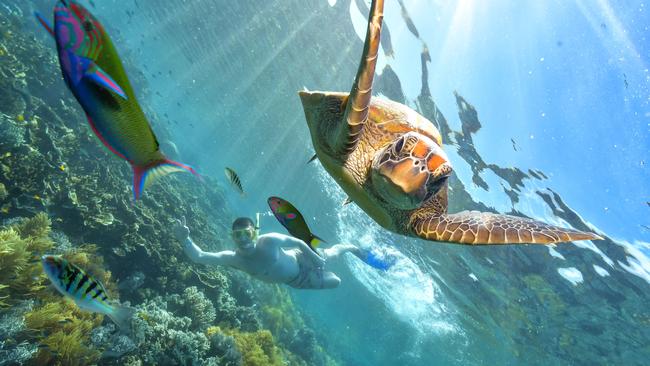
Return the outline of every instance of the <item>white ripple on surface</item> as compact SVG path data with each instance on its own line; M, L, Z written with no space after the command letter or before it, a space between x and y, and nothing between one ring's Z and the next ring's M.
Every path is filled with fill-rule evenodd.
M549 254L553 257L563 260L565 260L565 257L560 253L556 250L554 245L548 245Z
M620 266L625 270L630 273L641 278L650 284L650 259L646 253L650 253L650 243L640 242L636 242L633 244L621 240L617 240L616 243L623 246L627 255L626 258L627 263L623 263L621 260L617 261Z
M566 268L558 268L558 273L568 281L572 283L574 286L579 284L583 282L583 276L581 272L577 269L574 267L570 267Z
M610 275L608 271L605 269L599 266L594 264L593 267L596 273L602 277L606 277Z

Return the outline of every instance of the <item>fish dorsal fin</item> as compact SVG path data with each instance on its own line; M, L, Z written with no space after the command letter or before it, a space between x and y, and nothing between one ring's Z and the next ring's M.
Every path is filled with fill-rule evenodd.
M342 132L343 136L339 136L339 151L346 155L355 149L361 135L364 125L368 119L370 102L371 100L373 80L377 61L383 15L384 0L373 0L371 6L369 15L368 26L362 56L355 80L347 103L344 117L346 126Z
M308 164L314 161L317 157L317 155L315 154L308 160L307 164Z
M49 22L39 13L38 12L34 12L34 15L42 26L47 30L50 35L54 37L54 33L53 28Z
M342 204L342 206L344 206L348 204L353 202L351 198L350 197L346 197L346 198Z
M124 91L110 76L110 75L103 70L96 64L92 63L91 65L85 73L84 76L88 78L92 81L99 86L108 90L118 95L125 100L128 99Z

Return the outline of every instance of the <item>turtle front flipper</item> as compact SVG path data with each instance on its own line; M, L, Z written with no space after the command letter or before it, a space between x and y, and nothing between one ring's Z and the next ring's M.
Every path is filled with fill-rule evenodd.
M602 237L592 233L554 226L530 219L484 212L472 211L465 211L455 214L446 214L416 219L412 223L412 231L419 237L429 240L469 245L518 244L545 244L583 240L602 240Z
M346 122L342 124L337 138L338 146L336 146L336 150L346 156L355 149L363 130L364 125L368 119L374 74L377 61L383 15L384 0L373 0L371 5L368 24L363 53L354 83L347 104L344 117Z

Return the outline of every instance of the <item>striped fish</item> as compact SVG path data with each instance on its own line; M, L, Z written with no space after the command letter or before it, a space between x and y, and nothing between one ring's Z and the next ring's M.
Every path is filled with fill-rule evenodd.
M239 191L241 195L244 195L244 192L240 178L234 170L228 167L226 167L224 171L227 178L232 185Z
M111 152L130 163L134 172L133 187L135 199L139 198L143 190L159 177L175 172L187 171L197 175L192 167L167 159L160 150L158 141L138 102L113 43L100 22L84 7L73 1L58 1L54 9L54 28L39 13L35 14L39 22L55 38L59 59L60 67L66 84L84 110L91 128L98 138Z
M86 274L83 270L64 259L60 256L48 255L43 255L41 260L44 271L57 290L66 297L71 298L80 308L88 311L101 313L109 317L124 331L129 331L131 318L132 318L136 309L112 303L109 299L104 286L94 278Z

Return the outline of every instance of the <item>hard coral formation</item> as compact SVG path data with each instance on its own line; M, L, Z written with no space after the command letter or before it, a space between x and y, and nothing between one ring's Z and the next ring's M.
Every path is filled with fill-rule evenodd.
M169 297L169 301L174 309L174 313L181 314L187 314L191 319L193 328L201 330L207 329L212 324L216 317L215 309L211 301L207 299L203 293L198 290L196 286L191 286L184 290L182 295L176 294Z
M133 337L139 349L137 357L145 364L162 364L166 365L177 364L206 364L211 361L207 355L211 345L204 332L199 331L192 327L192 321L189 317L175 315L167 309L167 302L159 296L138 306L139 314L133 321L134 330Z
M10 151L14 151L22 145L25 141L24 135L26 130L15 123L6 115L0 113L0 148L6 152Z

